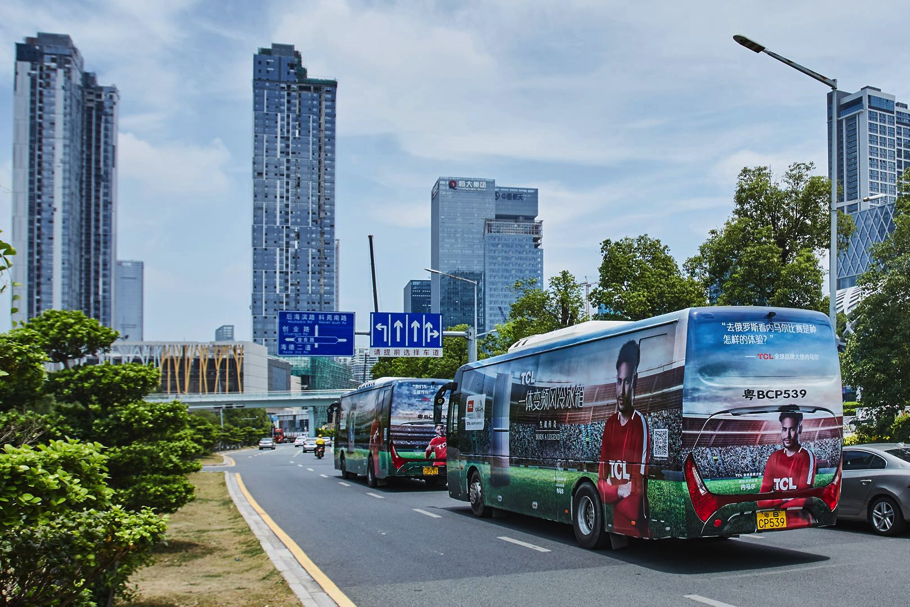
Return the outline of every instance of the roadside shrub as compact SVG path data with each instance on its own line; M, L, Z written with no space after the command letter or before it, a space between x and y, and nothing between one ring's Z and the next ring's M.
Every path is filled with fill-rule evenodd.
M107 485L106 457L100 451L101 445L72 440L52 441L45 445L15 447L7 443L0 452L0 597L2 604L12 606L109 604L114 596L125 594L127 578L148 560L152 546L164 539L166 521L148 508L135 512L111 503L113 492Z

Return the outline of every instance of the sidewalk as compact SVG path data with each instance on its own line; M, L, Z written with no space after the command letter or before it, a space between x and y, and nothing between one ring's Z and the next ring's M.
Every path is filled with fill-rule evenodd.
M225 481L232 500L274 564L277 570L281 572L291 589L305 607L354 607L353 603L322 573L293 541L281 531L255 501L251 502L238 474L225 470ZM225 465L208 465L203 468L207 471L215 472L227 467L231 467L235 464L229 456L225 456ZM321 586L304 566L305 564L316 576L321 578ZM333 600L329 593L335 596L337 600Z

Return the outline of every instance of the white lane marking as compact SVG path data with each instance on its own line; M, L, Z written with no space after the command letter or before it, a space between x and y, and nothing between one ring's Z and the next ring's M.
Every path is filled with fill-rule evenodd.
M518 540L504 536L501 536L496 539L498 539L518 545L535 550L541 552L551 552L551 550L538 546Z
M764 540L768 539L767 536L758 534L745 534L740 536L736 539L751 539Z
M313 472L314 470L315 469L309 468L307 468L307 470Z
M421 509L413 509L414 511L422 514L432 518L441 518L441 516Z
M292 460L291 460L288 462L292 464L295 462Z
M732 605L718 601L708 598L702 597L698 595L685 595L684 598L703 603L709 605L713 607L734 607Z
M297 451L299 452L295 453L294 457L297 457L301 455L301 452Z
M347 483L340 481L339 480L339 484L346 487L350 487L351 485Z
M833 564L794 568L788 568L772 571L753 572L745 574L740 574L721 576L711 576L710 579L733 579L738 578L771 575L785 574L789 575L798 574L803 571L826 568L833 568L847 565L847 563L840 563L836 564Z
M328 475L322 474L320 474L320 477L325 478L329 478Z
M374 493L368 492L367 491L366 495L379 499L384 499L384 496L379 495Z
M298 467L303 467L303 465L302 464L298 464Z

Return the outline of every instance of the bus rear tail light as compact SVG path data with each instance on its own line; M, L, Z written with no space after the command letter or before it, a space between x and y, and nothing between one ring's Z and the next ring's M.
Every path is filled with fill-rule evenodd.
M833 481L823 489L821 498L832 511L837 507L840 495L841 473L841 466L839 465Z
M404 459L399 456L396 449L394 444L390 441L389 445L392 462L393 466L397 469L400 469L406 463Z
M704 523L719 507L719 503L716 497L707 489L698 472L694 459L691 454L686 458L685 467L685 474L687 485L692 502L697 515Z

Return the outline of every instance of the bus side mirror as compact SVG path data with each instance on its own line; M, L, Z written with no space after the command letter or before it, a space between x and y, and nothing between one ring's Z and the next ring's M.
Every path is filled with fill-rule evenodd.
M449 382L440 387L440 388L436 393L433 400L433 422L434 426L442 423L443 408L446 404L446 400L445 396L446 392L454 390L457 384L454 382Z

